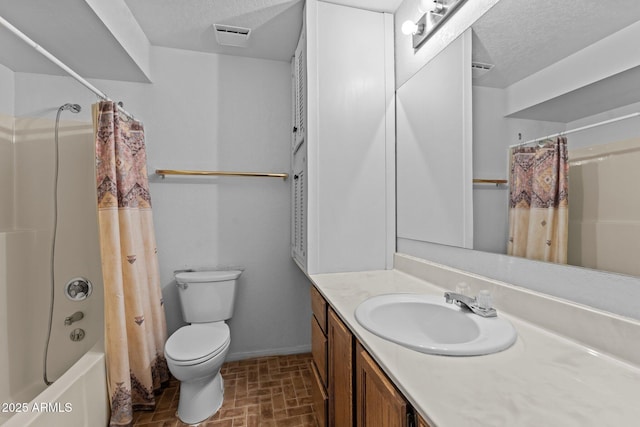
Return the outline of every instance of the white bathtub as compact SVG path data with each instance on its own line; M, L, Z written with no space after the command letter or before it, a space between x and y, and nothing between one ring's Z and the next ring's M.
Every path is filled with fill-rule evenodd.
M98 427L107 425L109 414L105 367L105 357L101 340L57 380L29 402L1 402L0 424L4 427Z

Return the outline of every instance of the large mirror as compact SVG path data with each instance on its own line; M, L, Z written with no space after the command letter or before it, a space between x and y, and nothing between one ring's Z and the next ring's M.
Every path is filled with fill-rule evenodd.
M455 174L435 186L433 195L423 199L425 210L415 209L414 194L402 194L408 188L399 162L419 157L423 147L411 152L399 147L398 194L398 229L399 237L506 255L509 238L510 172L510 147L520 144L531 147L542 146L541 138L561 133L567 138L569 182L567 264L636 276L640 276L640 195L636 188L640 180L640 114L640 73L640 3L634 0L603 2L588 0L561 2L546 0L501 0L474 24L466 42L453 43L426 67L443 68L437 64L449 55L458 59L470 50L471 98L456 96L456 101L470 102L472 113L471 151L472 167ZM464 192L472 177L471 201L464 195L456 200L456 209L449 209L446 220L433 227L421 225L419 212L442 205L439 193ZM403 109L411 110L409 88L399 89L399 116L404 118ZM440 178L448 168L439 161ZM423 157L443 156L439 149ZM424 80L442 83L424 74ZM456 179L458 186L444 190ZM456 142L466 138L463 131ZM412 200L410 209L403 200ZM406 140L412 135L398 135ZM463 213L474 212L467 218Z
M508 146L533 141L528 147L540 145L538 138L562 132L567 138L569 170L567 264L640 276L640 204L640 194L635 187L640 177L637 165L640 158L640 118L633 114L640 111L640 63L638 42L640 35L640 3L629 0L614 2L580 1L574 2L503 0L473 25L472 56L473 112L473 174L476 179L508 179L509 184L474 183L474 238L473 249L507 254L507 245L515 232L509 230L508 206L514 206L517 194L508 195L514 180L510 172Z

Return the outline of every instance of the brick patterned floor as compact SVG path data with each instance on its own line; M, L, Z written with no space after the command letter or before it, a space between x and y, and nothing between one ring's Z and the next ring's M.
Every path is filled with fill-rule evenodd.
M221 408L215 415L199 424L202 427L315 427L315 419L312 412L311 387L311 374L309 366L312 354L299 354L296 355L265 357L225 363L221 370L225 386L224 402ZM136 412L134 416L134 426L143 427L177 427L188 426L178 419L176 414L179 396L179 382L173 379L159 398L155 412Z

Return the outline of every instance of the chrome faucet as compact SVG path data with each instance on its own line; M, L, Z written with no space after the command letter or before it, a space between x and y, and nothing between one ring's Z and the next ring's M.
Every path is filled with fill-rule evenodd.
M464 295L452 292L445 292L444 295L446 303L456 303L458 306L465 307L470 310L474 313L483 317L497 317L497 311L490 306L490 302L481 301L479 304L478 298L474 298Z
M78 311L73 314L72 315L65 318L64 323L66 325L70 325L75 322L80 320L84 318L84 313L80 311Z

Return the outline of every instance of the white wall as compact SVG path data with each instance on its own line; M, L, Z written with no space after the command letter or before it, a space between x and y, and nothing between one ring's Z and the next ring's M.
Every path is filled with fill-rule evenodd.
M182 324L173 278L173 270L196 267L240 266L244 268L233 318L230 322L232 341L229 358L294 351L306 351L310 346L308 320L310 313L307 280L291 260L289 253L289 182L270 178L168 178L164 180L150 175L153 207L161 277L170 333ZM285 172L289 171L290 91L290 68L288 63L160 48L152 48L153 84L93 80L95 85L143 121L145 126L150 174L155 168L268 171ZM21 95L16 101L16 113L54 108L65 102L80 103L83 108L82 116L89 120L89 107L96 97L70 78L17 73L15 90Z
M11 70L0 64L0 200L5 201L13 201L13 131L14 119L13 115L15 98L14 78L14 74ZM5 202L0 205L0 231L12 228L14 219L12 203Z
M473 86L473 156L474 178L483 179L508 179L508 170L507 159L508 145L517 142L509 133L503 115L505 105L504 90ZM508 234L508 198L509 190L507 185L479 184L473 184L473 197L474 249L500 253L506 253Z
M14 111L15 95L15 88L14 75L13 71L1 64L0 65L0 114L13 115Z
M505 118L507 106L507 92L501 89L473 86L473 158L474 178L485 179L509 179L508 162L509 145L566 130L565 123L509 118ZM508 236L508 204L509 190L508 185L476 184L473 189L474 225L474 249L505 254Z
M625 140L638 137L640 126L640 116L630 118L605 125L574 133L568 136L569 150L607 143ZM574 129L612 119L640 112L640 103L635 103L623 107L617 108L567 123L566 126L567 130Z

